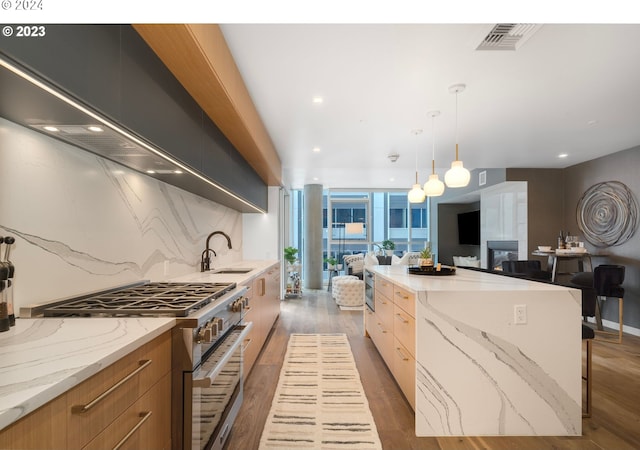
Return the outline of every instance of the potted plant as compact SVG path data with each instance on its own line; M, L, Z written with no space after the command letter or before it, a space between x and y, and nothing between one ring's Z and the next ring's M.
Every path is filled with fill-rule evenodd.
M291 265L295 264L297 260L297 256L298 249L293 247L287 247L285 248L284 249L284 259Z
M336 265L337 265L338 260L334 257L326 257L328 258L324 258L324 262L327 263L327 269L330 270L334 270Z
M381 244L381 248L385 250L386 256L392 256L395 248L395 244L393 241L389 240L383 240Z
M433 266L434 264L433 260L433 256L430 244L426 244L428 245L420 252L420 260L419 265L422 267L426 267Z

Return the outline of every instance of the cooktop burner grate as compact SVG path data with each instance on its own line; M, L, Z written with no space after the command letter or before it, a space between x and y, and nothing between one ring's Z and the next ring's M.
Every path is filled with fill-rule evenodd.
M236 283L185 283L156 282L104 293L59 304L45 309L43 314L48 317L75 316L159 316L164 315L185 317L215 300L236 287Z

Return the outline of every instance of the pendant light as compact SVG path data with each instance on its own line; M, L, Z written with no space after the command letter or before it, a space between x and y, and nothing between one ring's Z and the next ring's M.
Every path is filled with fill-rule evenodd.
M432 197L441 196L445 190L445 186L443 182L439 180L438 176L435 172L435 132L434 121L435 117L440 116L440 111L432 111L428 113L432 120L432 141L433 139L432 148L432 173L429 177L428 181L424 185L423 191L427 197Z
M455 131L456 153L455 160L451 163L451 167L445 174L445 182L447 187L454 188L467 186L470 180L470 172L463 167L463 162L458 159L458 94L466 89L466 84L457 84L452 86L448 89L450 93L455 93L456 97L456 116Z
M418 152L416 148L416 161L415 183L411 189L408 194L408 199L410 203L420 203L424 202L425 198L425 193L420 184L418 180L418 169L417 156ZM422 129L417 129L412 131L413 134L417 136L418 134L422 133Z

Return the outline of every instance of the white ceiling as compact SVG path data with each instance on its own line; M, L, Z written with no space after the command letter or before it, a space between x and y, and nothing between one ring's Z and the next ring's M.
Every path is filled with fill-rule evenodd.
M309 183L321 183L326 188L410 188L415 179L415 160L417 152L420 182L424 184L430 172L433 140L431 110L442 112L435 120L436 170L442 178L455 154L455 95L449 93L449 85L464 83L467 89L458 95L458 131L461 159L468 169L514 167L560 168L640 145L640 25L614 25L545 24L516 51L479 51L475 49L495 24L360 25L230 24L220 25L250 93L282 161L285 184L295 189ZM396 151L401 157L393 164L386 156ZM323 104L311 103L315 95L324 98ZM411 133L416 129L425 130L417 136ZM560 160L559 153L569 154Z

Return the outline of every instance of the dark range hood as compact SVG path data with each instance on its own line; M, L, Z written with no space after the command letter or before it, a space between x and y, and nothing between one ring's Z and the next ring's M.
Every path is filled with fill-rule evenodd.
M120 124L113 121L60 88L55 86L32 73L8 57L0 53L0 116L18 124L47 135L98 155L107 159L243 213L265 212L263 208L259 207L235 194L225 187Z

